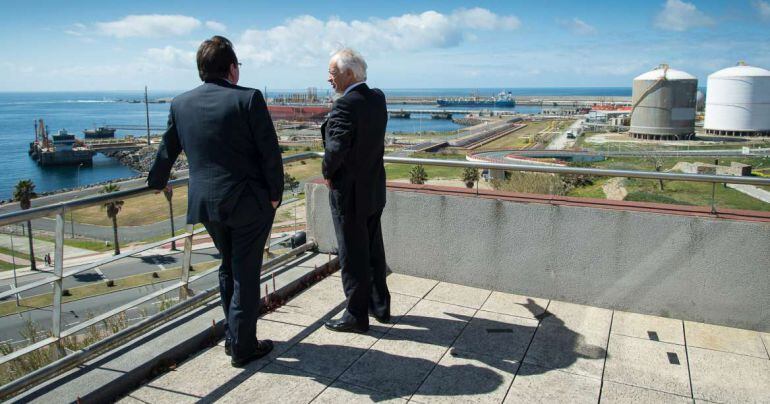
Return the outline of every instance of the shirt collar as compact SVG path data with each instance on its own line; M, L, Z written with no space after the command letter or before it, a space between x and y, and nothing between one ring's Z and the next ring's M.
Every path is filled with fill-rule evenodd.
M348 87L343 94L344 97L346 95L356 87L360 85L365 83L365 81L359 81L361 82L357 82Z

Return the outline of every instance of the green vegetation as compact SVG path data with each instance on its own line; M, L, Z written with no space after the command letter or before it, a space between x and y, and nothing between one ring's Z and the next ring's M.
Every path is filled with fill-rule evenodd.
M31 200L37 196L34 191L35 185L32 180L28 179L20 180L16 185L13 192L13 200L19 202L19 207L23 210L28 210L31 206ZM33 238L31 223L28 219L27 224L29 251L29 260L31 264L30 266L32 270L36 270L36 262L34 253Z
M418 165L412 167L409 174L410 176L410 183L415 184L423 184L427 181L428 177L427 173L422 165L418 164Z
M478 169L468 167L463 170L462 176L462 180L465 184L467 188L472 188L476 181L480 180L480 175Z

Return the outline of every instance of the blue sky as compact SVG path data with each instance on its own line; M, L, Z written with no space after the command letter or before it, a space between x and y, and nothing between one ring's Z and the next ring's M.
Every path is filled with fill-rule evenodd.
M770 0L705 1L671 0L578 2L574 1L407 1L395 0L378 2L346 1L162 1L2 1L0 28L0 91L137 90L146 85L155 90L183 90L199 84L193 56L200 41L217 33L232 39L243 65L240 84L261 88L300 88L314 86L324 90L328 55L342 45L355 47L368 59L370 82L384 88L630 86L633 77L663 62L698 76L704 86L708 74L741 60L770 69Z

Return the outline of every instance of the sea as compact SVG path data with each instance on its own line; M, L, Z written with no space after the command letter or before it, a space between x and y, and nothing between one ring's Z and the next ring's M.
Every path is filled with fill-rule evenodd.
M145 103L127 102L131 100L144 100L144 91L107 91L103 92L28 92L22 93L0 92L0 150L4 151L0 162L0 200L11 199L15 184L21 179L31 179L36 186L36 193L44 193L137 176L136 172L113 159L100 154L94 155L93 166L71 167L40 167L28 155L29 143L34 140L34 122L42 118L52 135L62 128L79 137L83 137L83 130L105 125L114 126L146 126ZM631 88L615 87L595 87L591 88L523 88L503 89L515 95L554 96L631 96ZM415 115L410 119L391 119L388 124L388 132L411 133L429 131L454 131L462 127L449 120L432 119L429 115ZM474 89L466 88L428 89L385 89L386 96L460 97L475 94L482 96L492 96L503 90L499 88ZM149 103L149 126L156 128L165 127L168 117L169 103ZM153 100L175 97L181 91L151 91L148 99ZM145 129L134 130L118 129L116 137L147 135ZM435 105L391 105L390 109L437 109ZM524 113L539 113L539 107L520 106L509 110ZM289 92L303 92L303 90L281 89L267 92L268 97ZM155 128L153 134L161 131Z

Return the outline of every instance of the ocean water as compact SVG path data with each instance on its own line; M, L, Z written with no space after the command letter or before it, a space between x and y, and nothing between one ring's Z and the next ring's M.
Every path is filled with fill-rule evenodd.
M36 192L41 193L134 176L139 174L112 159L97 153L91 167L40 167L26 154L30 144L34 139L34 121L43 118L51 134L61 129L65 129L79 137L83 136L82 130L101 125L145 125L145 105L141 103L127 103L119 100L141 100L144 96L142 91L113 91L109 92L50 92L18 93L0 92L0 150L4 151L0 162L0 200L11 199L14 185L21 179L31 179L36 185ZM467 89L385 89L386 96L424 96L447 97L466 96L476 93L483 96L491 96L503 90L510 91L515 95L544 95L630 96L631 88L569 88ZM448 120L431 119L428 115L415 115L410 119L390 119L388 128L390 132L453 131L462 127ZM169 104L149 104L150 127L165 127L168 115ZM177 95L180 91L150 92L149 99L168 98ZM116 137L123 137L127 135L143 136L147 132L140 130L117 130ZM536 107L516 107L515 111L523 113L536 113L540 109ZM403 105L403 109L437 109L432 105ZM305 90L268 90L268 97L291 91L301 92ZM396 110L400 106L390 106Z

